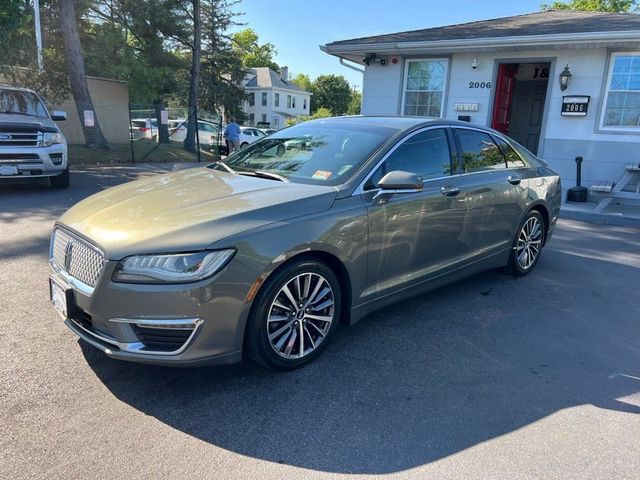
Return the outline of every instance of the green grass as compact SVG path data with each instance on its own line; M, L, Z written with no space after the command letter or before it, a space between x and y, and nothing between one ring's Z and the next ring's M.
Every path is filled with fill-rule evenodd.
M124 144L111 144L110 150L95 150L82 145L68 145L69 165L129 164L133 163L131 146L128 142ZM198 158L196 154L184 150L180 143L158 145L154 142L141 140L133 142L133 152L135 159L135 163L152 162L197 162ZM218 157L214 152L201 150L201 162L217 161Z

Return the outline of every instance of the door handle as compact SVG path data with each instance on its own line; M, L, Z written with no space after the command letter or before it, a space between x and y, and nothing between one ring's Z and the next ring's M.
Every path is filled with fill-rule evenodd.
M441 194L447 196L454 196L458 195L461 191L459 187L455 187L455 186L451 187L449 186L442 186L440 192Z
M517 185L521 183L522 179L522 178L516 175L511 175L507 177L507 181L511 184L513 185Z

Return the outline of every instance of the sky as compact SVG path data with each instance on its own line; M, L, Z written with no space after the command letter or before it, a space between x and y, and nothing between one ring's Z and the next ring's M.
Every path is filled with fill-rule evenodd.
M245 24L234 29L253 28L258 35L261 43L271 42L275 45L278 53L275 60L280 66L287 65L291 74L306 73L313 79L322 74L335 74L344 75L350 83L361 89L363 75L339 64L337 58L322 52L318 46L333 41L373 35L419 29L533 12L539 11L541 3L551 3L551 0L495 0L489 1L473 0L250 0L242 0L234 9L245 14L238 17L238 21Z

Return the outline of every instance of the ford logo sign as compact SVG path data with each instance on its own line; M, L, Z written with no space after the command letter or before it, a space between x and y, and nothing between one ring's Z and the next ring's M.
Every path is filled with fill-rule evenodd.
M9 140L13 137L11 135L7 134L0 134L0 140Z

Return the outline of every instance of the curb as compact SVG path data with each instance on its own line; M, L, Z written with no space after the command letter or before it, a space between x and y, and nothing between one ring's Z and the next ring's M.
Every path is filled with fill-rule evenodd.
M595 213L563 208L561 206L560 218L564 219L582 221L591 223L604 224L615 226L640 228L640 217L630 217L626 216L602 213Z

